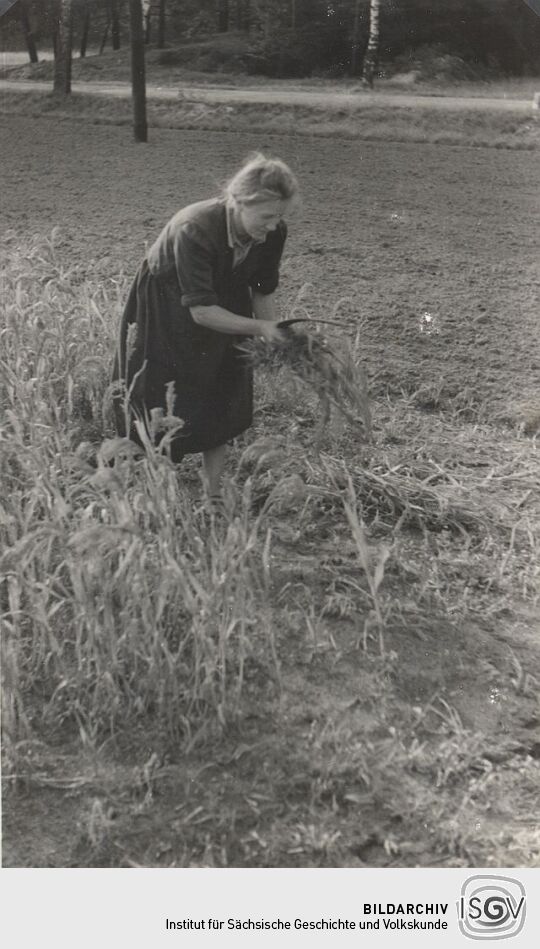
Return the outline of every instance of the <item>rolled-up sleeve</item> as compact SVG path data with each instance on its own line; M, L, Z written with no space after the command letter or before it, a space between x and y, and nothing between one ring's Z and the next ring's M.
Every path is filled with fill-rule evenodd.
M279 268L287 233L287 228L285 222L280 222L277 228L268 237L262 250L260 264L249 280L249 284L254 291L268 296L277 289L279 282Z
M219 301L214 285L213 250L203 231L191 222L187 222L177 229L172 236L172 244L176 270L181 292L181 304L186 307L217 305Z

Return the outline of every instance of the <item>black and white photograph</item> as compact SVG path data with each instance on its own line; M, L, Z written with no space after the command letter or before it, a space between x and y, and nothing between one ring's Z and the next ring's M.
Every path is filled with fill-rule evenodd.
M0 0L0 608L2 660L2 867L31 869L357 869L540 868L540 0Z

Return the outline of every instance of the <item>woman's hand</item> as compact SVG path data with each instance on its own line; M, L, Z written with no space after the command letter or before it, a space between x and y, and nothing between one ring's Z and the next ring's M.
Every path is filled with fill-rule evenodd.
M285 344L287 341L287 332L278 327L277 323L272 321L257 320L258 330L257 335L260 335L267 343L274 344Z

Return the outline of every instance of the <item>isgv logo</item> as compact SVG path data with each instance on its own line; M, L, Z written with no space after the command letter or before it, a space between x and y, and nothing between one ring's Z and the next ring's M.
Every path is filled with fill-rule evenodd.
M457 906L460 931L469 938L479 940L498 940L513 937L521 931L524 925L526 913L526 897L525 890L521 882L512 878L494 875L475 875L467 879L462 886L460 899Z

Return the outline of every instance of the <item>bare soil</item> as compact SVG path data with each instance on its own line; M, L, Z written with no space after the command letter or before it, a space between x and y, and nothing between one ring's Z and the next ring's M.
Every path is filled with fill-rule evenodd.
M537 610L530 597L515 595L504 605L484 589L490 578L462 576L472 602L482 594L481 606L454 620L447 612L417 613L409 602L409 573L426 569L424 539L410 535L410 557L384 579L403 604L402 619L388 629L385 654L362 650L362 626L358 614L326 615L322 634L310 637L284 609L277 641L283 676L280 689L267 668L250 667L242 720L224 735L207 735L185 755L166 747L150 727L108 741L98 756L60 739L55 752L35 744L36 778L3 795L3 861L5 866L486 866L539 865L540 640ZM254 148L272 151L291 164L301 180L304 201L291 220L280 295L285 309L303 285L318 315L328 315L339 299L347 297L340 312L358 321L374 398L380 447L392 458L436 456L463 472L494 463L484 455L486 429L501 471L515 456L533 457L539 421L540 350L537 323L539 206L535 154L518 152L211 132L154 130L149 145L133 145L128 129L4 116L1 152L3 175L1 223L19 239L61 228L67 260L111 274L133 271L150 242L177 207L212 194L244 155ZM276 592L290 585L307 589L317 617L328 597L328 564L354 560L343 538L338 545L324 528L332 512L320 511L320 522L294 543L284 533L275 570ZM403 729L402 763L409 760L418 716L425 716L424 743L441 747L439 772L411 768L406 783L392 786L398 762L395 730ZM384 406L410 397L414 403L419 425L395 431ZM456 711L453 746L441 725L444 708ZM460 573L458 547L450 546L448 568ZM422 806L427 794L440 798L440 811ZM512 486L501 483L502 501L513 503ZM275 416L276 431L291 420ZM431 426L430 442L423 442L427 419Z

